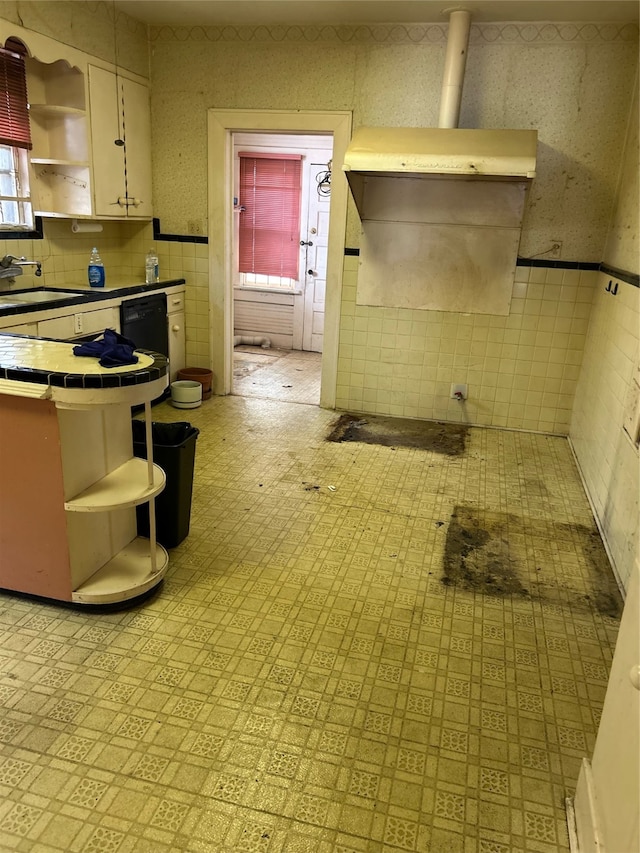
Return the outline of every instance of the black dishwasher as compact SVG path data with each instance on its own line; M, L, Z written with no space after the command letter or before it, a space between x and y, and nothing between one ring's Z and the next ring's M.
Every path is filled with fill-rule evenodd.
M166 293L155 293L141 297L121 302L120 315L121 334L133 342L137 348L151 350L159 353L168 357L168 329Z

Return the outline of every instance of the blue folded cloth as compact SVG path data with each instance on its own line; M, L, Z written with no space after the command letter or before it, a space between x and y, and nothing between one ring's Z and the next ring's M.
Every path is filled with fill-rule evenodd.
M79 356L95 357L99 359L100 365L107 368L138 363L138 358L134 353L135 343L111 329L106 329L101 339L83 343L72 348L74 355Z

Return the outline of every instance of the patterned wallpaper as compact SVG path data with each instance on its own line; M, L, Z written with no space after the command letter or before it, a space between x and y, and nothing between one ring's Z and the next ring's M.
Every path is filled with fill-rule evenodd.
M290 42L386 43L398 44L445 43L448 27L444 24L417 24L402 24L290 26L197 26L193 27L163 26L150 28L150 38L152 42L168 40L267 42ZM470 44L520 42L563 43L627 41L634 42L639 37L637 24L551 23L492 23L483 25L472 24L470 32Z
M352 110L354 126L433 126L437 124L445 44L446 26L417 24L376 26L152 28L150 34L154 155L154 205L165 232L188 233L188 221L207 219L207 112L210 108L281 110ZM637 26L614 24L504 24L473 25L459 122L461 127L536 128L539 133L537 176L529 198L520 253L527 257L543 257L553 242L562 241L562 260L601 261L614 200L637 63ZM359 246L359 221L351 208L346 245Z

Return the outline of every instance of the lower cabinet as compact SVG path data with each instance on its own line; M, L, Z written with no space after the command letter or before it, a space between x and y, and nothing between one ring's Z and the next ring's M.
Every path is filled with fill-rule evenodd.
M140 399L106 404L67 403L27 397L27 383L14 382L19 396L0 394L0 429L5 444L13 449L3 457L3 476L12 488L5 490L0 513L0 587L58 600L97 605L131 600L158 585L166 570L169 555L156 541L154 522L148 539L137 536L135 506L148 502L152 513L153 498L164 489L165 475L161 468L150 461L133 456L131 425L131 405ZM147 404L145 416L150 434L150 408Z

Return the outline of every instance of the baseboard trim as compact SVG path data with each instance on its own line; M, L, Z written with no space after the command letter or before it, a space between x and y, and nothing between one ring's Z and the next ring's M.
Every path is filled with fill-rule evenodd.
M567 822L567 826L569 841L570 853L580 853L578 841L574 803L573 797L567 797L565 800L565 806Z
M601 833L598 819L596 790L590 762L587 757L583 758L575 795L573 803L574 819L576 834L577 853L606 853L605 845Z
M626 601L626 589L622 581L611 550L607 541L604 530L599 518L594 500L593 500L576 451L571 436L567 436L570 449L574 459L582 485L588 501L596 526L598 530L614 576L619 590L624 601Z

